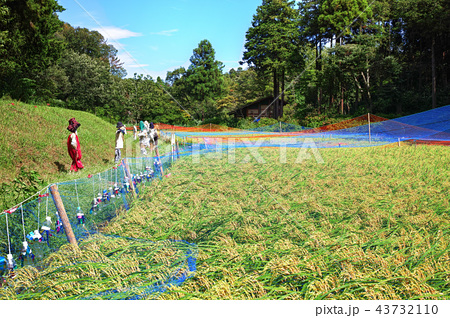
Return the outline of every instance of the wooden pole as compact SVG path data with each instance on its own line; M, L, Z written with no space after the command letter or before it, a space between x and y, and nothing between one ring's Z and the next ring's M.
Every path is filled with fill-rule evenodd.
M175 135L176 134L172 133L171 140L171 145L172 151L171 155L172 163L174 162L174 158L175 144Z
M125 158L122 161L123 165L125 169L125 171L127 175L131 190L133 197L136 198L136 193L132 178L127 161Z
M177 159L179 159L179 147L178 140L176 140L176 147Z
M369 143L371 143L371 133L370 118L370 113L368 113L368 123L369 139Z
M55 184L50 187L50 191L60 218L61 218L62 224L66 234L69 243L78 248L78 245L74 234L69 220L67 215L61 198L56 184Z

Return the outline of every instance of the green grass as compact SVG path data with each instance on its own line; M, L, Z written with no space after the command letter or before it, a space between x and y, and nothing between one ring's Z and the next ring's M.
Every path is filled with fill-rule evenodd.
M0 112L2 116L0 123L0 187L2 183L10 190L8 186L12 181L20 175L21 168L28 172L37 172L42 182L39 186L33 187L35 192L51 183L87 177L90 174L95 174L111 168L114 164L115 126L89 113L41 105L33 105L11 100L0 100ZM68 120L74 116L81 125L78 132L83 158L84 169L76 173L69 173L71 160L67 150L67 140L69 133L67 129ZM23 191L14 195L3 191L0 195L0 210L9 208L31 195L30 191ZM139 150L139 142L132 139L132 133L126 135L126 148L122 150L122 157L128 157L138 156ZM17 183L20 185L33 186L24 177ZM167 143L162 143L160 150L161 155L170 147Z
M172 177L154 183L131 210L121 214L104 228L105 233L158 241L168 239L184 240L196 243L199 249L196 276L181 286L159 296L160 299L450 299L450 262L449 148L428 146L408 147L403 146L348 149L319 149L325 163L319 165L313 158L296 164L298 149L288 149L287 164L279 163L279 149L258 150L267 163L260 164L253 160L247 163L240 162L248 153L247 149L236 150L237 164L230 164L226 155L221 158L210 155L201 158L200 164L194 164L188 156L177 161L171 170ZM39 294L54 280L70 283L75 279L79 290L84 285L74 273L33 272L32 281L27 270L19 271L13 287L0 294L0 298L15 299L66 297L69 295ZM100 286L122 283L111 278L121 276L113 272L97 278ZM92 249L82 250L79 254L67 250L63 257L83 260ZM15 295L22 281L28 288ZM48 265L56 267L62 261L55 259ZM96 290L88 280L84 289Z
M0 170L3 182L8 182L17 176L21 167L38 172L45 180L52 180L65 177L70 169L71 160L67 152L67 140L69 133L66 129L70 118L74 117L82 124L78 131L83 157L82 161L86 167L86 175L102 168L107 164L110 166L114 157L114 142L115 126L89 113L40 105L31 105L16 101L0 100L0 111L2 115L2 121L0 121L0 149L1 159Z

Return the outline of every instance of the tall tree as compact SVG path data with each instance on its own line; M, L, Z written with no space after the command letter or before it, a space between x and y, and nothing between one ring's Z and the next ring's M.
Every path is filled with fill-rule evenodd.
M428 59L429 69L429 77L431 80L431 100L432 108L437 107L437 57L444 55L449 52L450 16L450 1L446 0L399 0L402 7L402 15L405 21L406 26L405 35L410 40L416 41L411 43L413 49L423 51L422 56ZM448 72L448 65L445 71Z
M61 35L64 39L68 50L71 50L80 54L85 54L92 58L100 60L100 61L109 65L111 74L121 77L126 77L126 72L123 67L123 63L118 59L117 55L118 51L113 45L107 43L103 35L97 31L79 27L75 28L65 22Z
M104 63L85 54L81 54L71 51L67 51L59 66L67 77L69 82L69 88L65 95L59 94L59 99L67 101L70 107L91 112L97 115L105 115L104 107L108 102L109 98L111 81L112 81L108 66Z
M184 75L186 82L186 86L192 99L191 110L198 114L201 120L215 113L216 109L216 101L221 97L224 92L224 83L222 71L223 67L223 63L215 59L215 51L209 41L205 39L200 42L197 48L193 49L193 54L190 59L191 63Z
M29 93L29 89L36 84L40 80L38 74L60 58L63 47L63 41L56 36L57 31L61 30L62 24L56 13L63 10L56 0L7 0L1 7L1 11L6 17L6 24L5 20L0 23L2 38L0 53L0 87L5 88L16 98L27 98Z
M299 52L300 48L298 22L298 12L294 9L295 1L283 0L263 0L252 20L252 25L246 33L246 37L245 50L243 56L243 61L249 65L254 66L260 76L266 76L270 73L273 81L273 94L275 99L273 103L273 113L276 118L283 116L283 110L285 82L288 70L296 70L302 64Z

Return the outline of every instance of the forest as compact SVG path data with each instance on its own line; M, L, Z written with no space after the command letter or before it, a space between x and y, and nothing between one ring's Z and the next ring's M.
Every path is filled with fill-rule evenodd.
M238 120L228 113L239 107L262 98L272 96L274 120L301 123L314 116L356 116L367 112L395 117L450 104L449 64L450 42L450 0L306 0L300 1L278 0L263 0L256 10L246 35L241 67L225 72L223 63L217 60L214 48L207 39L199 39L199 44L193 50L188 69L181 67L168 72L165 79L153 78L144 74L127 74L117 54L118 50L97 31L71 25L59 19L58 14L65 9L55 0L0 0L0 97L90 112L111 122L119 120L130 123L144 119L171 124L186 125L214 123L237 127L244 125L242 119Z

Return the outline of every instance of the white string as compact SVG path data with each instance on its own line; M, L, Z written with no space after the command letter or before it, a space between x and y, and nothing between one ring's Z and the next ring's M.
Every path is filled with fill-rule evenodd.
M50 196L47 196L46 199L46 219L48 215L48 197ZM48 194L48 191L47 192Z
M23 211L23 207L21 204L21 211L22 223L23 229L24 241L26 241L26 235L24 221Z
M78 206L77 204L78 208L80 206L79 201L78 193L77 188L77 183L75 179L75 186L76 194L77 202Z
M11 250L10 237L9 231L8 218L8 214L5 214L6 218L6 226L7 232L8 242L8 246L9 254L11 254Z
M39 230L40 220L40 210L41 200L40 193L39 191L38 206L38 219L37 217L38 228Z

